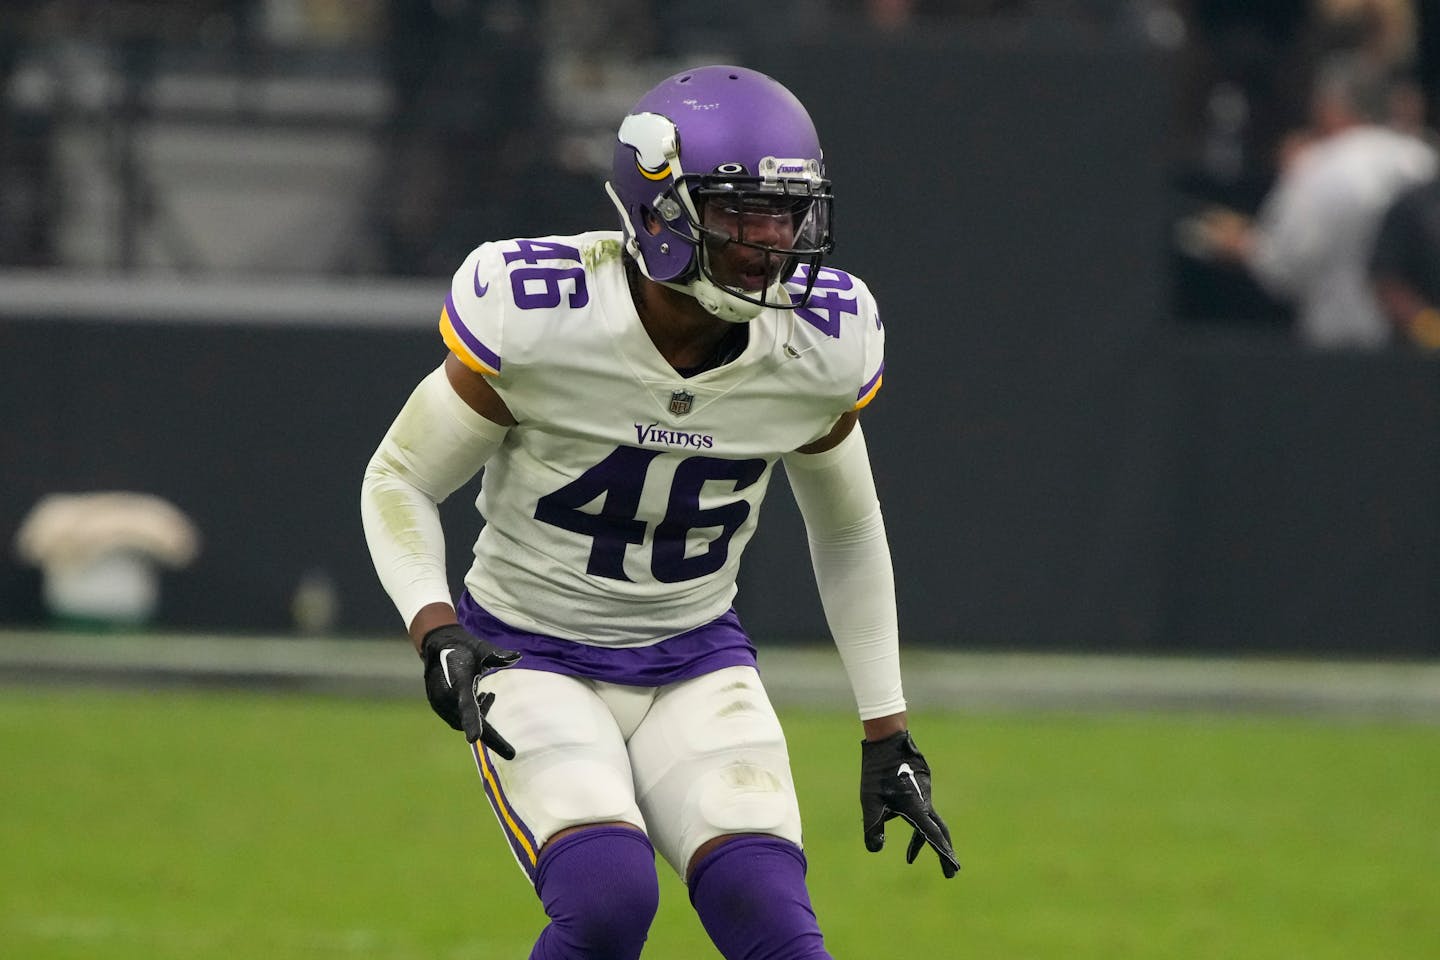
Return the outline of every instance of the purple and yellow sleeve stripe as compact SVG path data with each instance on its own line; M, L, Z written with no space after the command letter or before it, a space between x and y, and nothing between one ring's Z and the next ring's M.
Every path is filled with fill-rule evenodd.
M859 410L867 406L878 392L883 382L884 365L883 361L876 373L859 391L854 409Z
M471 745L484 790L498 818L515 857L532 882L536 880L538 853L534 836L514 812L507 800L501 787L488 751L477 742Z
M447 346L466 366L484 375L499 376L502 360L469 330L455 319L458 315L453 299L453 295L449 295L441 312L439 326L442 337Z

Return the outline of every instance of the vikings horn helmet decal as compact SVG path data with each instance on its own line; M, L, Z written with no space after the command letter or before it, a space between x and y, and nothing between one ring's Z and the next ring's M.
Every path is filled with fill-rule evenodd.
M641 175L650 181L663 181L673 176L674 162L677 158L677 146L674 126L668 119L653 113L629 114L622 123L618 135L618 142L633 149L635 163Z

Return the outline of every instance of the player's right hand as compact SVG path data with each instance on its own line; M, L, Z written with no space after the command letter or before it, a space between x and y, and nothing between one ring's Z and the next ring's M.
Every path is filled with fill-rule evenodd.
M463 731L469 743L480 742L506 760L514 759L515 749L485 719L494 701L494 693L477 694L477 684L486 671L511 665L521 657L520 653L499 647L453 623L431 629L423 638L420 652L423 660L426 693L433 710L454 729Z

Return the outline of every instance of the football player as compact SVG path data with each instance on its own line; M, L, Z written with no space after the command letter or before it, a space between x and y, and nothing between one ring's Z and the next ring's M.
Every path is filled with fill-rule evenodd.
M362 515L373 562L423 661L426 691L435 713L466 736L491 806L549 918L531 958L638 958L658 904L655 851L686 880L694 909L725 958L828 958L806 888L800 817L782 731L756 668L755 649L732 608L738 567L776 463L783 463L805 522L823 608L855 695L860 720L863 841L872 852L883 846L885 822L899 815L913 828L907 860L932 847L947 879L960 869L945 825L931 804L929 768L908 731L898 658L893 570L858 413L881 388L884 334L873 298L859 278L823 264L831 245L831 189L813 123L801 103L777 81L746 68L713 65L671 76L641 98L619 126L609 191L621 230L482 243L456 270L439 324L449 355L414 391L376 450L363 482ZM453 605L436 505L483 468L475 560Z

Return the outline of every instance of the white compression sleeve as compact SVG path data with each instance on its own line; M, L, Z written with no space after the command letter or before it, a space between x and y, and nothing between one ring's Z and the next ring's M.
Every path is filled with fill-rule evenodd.
M502 443L509 429L474 412L452 389L442 366L421 381L397 416L369 462L362 485L361 512L367 542L379 579L408 627L421 608L431 603L453 603L446 575L444 540L437 505L473 477Z
M882 515L862 431L858 422L849 435L833 448L818 454L790 453L783 458L790 484L805 522L814 571L826 619L850 681L862 721L897 713L905 709L898 652L898 628L893 569Z

